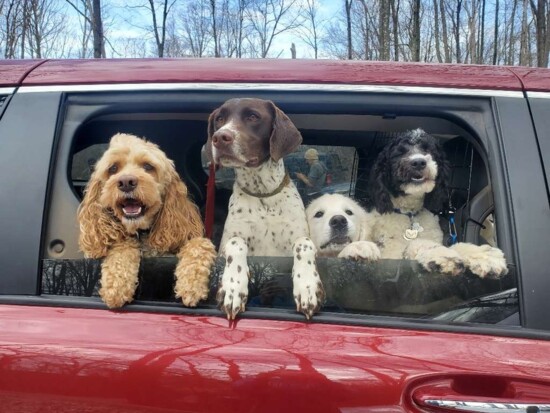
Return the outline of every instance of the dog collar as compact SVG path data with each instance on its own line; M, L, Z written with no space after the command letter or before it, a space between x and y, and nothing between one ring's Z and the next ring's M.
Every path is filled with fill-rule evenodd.
M290 182L290 178L288 174L289 173L286 173L281 183L275 190L271 192L266 194L260 193L254 193L242 187L239 188L247 195L259 198L267 198L275 195L281 192Z
M396 213L408 216L411 219L417 216L420 212L420 210L415 212L403 212L398 208L394 208L393 212L394 211Z

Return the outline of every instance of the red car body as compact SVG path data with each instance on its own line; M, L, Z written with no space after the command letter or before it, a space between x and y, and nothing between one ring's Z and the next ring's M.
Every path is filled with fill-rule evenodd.
M223 316L174 314L164 312L120 311L52 306L45 299L32 305L0 303L0 412L165 412L186 411L209 412L352 412L455 411L431 406L429 400L465 402L550 405L550 342L546 331L532 332L523 336L494 328L477 331L465 326L448 329L442 326L410 327L405 323L384 327L377 321L370 326L263 319L249 314L230 325ZM197 60L21 61L0 63L0 87L28 89L61 85L101 85L179 83L242 83L319 85L324 84L393 86L450 89L550 92L550 74L548 70L504 67L285 60L269 61L203 59Z

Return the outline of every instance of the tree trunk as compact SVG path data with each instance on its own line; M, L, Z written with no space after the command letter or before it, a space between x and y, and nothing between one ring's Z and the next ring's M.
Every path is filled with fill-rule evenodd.
M520 41L520 55L519 64L523 66L528 66L528 32L529 30L527 16L528 0L523 0L522 21L522 25Z
M94 58L106 58L105 54L104 37L102 20L101 11L101 0L92 0L92 28L93 36L94 54Z
M445 63L452 63L451 56L451 50L448 39L447 16L445 10L444 4L444 0L439 0L439 4L441 17L441 22L442 34L444 53L445 59Z
M413 4L412 19L412 24L411 47L411 52L412 60L416 62L420 62L420 0L414 0Z
M348 60L351 60L353 56L352 37L351 15L351 11L352 1L354 0L345 0L346 21L347 25L347 56Z
M495 9L495 19L494 40L494 48L492 64L495 65L497 64L498 52L498 36L499 32L498 28L499 20L499 0L496 0Z
M439 10L437 0L433 0L434 14L434 29L435 47L436 57L438 62L441 63L443 62L443 58L441 52L440 34L439 19Z
M461 12L462 4L462 0L458 0L457 2L456 13L456 24L455 31L454 36L455 34L456 50L456 57L457 63L461 63L461 58L460 37Z

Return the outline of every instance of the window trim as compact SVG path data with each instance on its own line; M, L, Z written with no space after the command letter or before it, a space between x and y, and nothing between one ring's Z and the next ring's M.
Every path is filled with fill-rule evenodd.
M495 115L492 108L492 100L485 98L481 99L464 96L449 96L445 93L448 89L440 89L441 94L446 96L426 96L422 95L418 96L412 95L406 95L401 97L404 99L414 99L416 103L412 104L410 101L408 108L413 111L416 110L417 114L426 112L422 105L418 104L418 100L431 99L437 98L445 101L447 105L438 106L434 112L432 109L432 116L437 117L444 117L447 119L453 119L456 123L460 123L470 131L490 131L498 138L497 125L492 123ZM471 105L475 102L478 110L480 105L487 106L487 111L480 118L491 124L485 130L484 128L488 125L470 125L464 114L459 115L458 113L449 110L449 107L462 107L464 112L472 111ZM196 105L204 106L206 101L210 102L217 100L222 102L230 96L234 96L238 92L245 94L249 93L249 89L231 90L224 89L223 86L217 85L216 94L208 93L207 99L203 96ZM33 305L44 305L44 303L48 303L48 305L66 305L67 300L46 300L42 297L38 296L39 297L20 297L15 299L19 304L30 303L37 303ZM498 168L493 165L489 165L490 173L492 179L495 179L494 169L500 169L500 171L497 175L499 180L506 175L505 169L502 167L503 159L501 158L503 151L497 147L498 150L493 154L500 163ZM511 209L504 214L511 220L512 218L512 214L511 207L509 207L509 190L507 181L504 181L506 188L500 189L500 201L496 202L497 206L504 199L506 202L506 206L502 205L500 206L506 210ZM94 94L86 94L82 95L76 95L81 104L84 101L95 101L98 106L108 106L97 103L98 102L105 101L109 94L102 95ZM388 94L372 94L368 93L362 94L354 93L353 97L359 96L362 97L366 96L372 101L376 101L378 97L387 100L395 100L397 96L394 89ZM285 96L288 102L295 99L294 94L286 93L281 93L281 91L278 87L276 91L257 93L261 97L265 97L274 99L273 95L275 94L275 99ZM347 102L346 105L351 105L348 101L351 96L347 93L330 93L331 98L341 98L342 100ZM403 327L414 329L418 327L419 324L411 319L402 320L397 324L404 323ZM382 325L388 327L396 327L392 320L398 321L398 317L381 317L385 320ZM311 101L319 101L319 94L315 88L303 93L306 95L310 95ZM442 331L456 331L460 330L461 326L452 324L454 325L445 325L445 329L441 326L435 328ZM469 323L468 329L473 328L465 332L482 331L492 331L492 329L483 328L479 329L477 325L472 327ZM503 335L509 336L511 332L517 332L516 328L510 330L510 327L503 328L498 326L498 331L509 332ZM361 315L365 320L359 320L358 323L369 323L369 319L373 318L378 319L382 316L374 316L370 317ZM487 140L492 140L486 136L478 132L473 134L480 137L483 141L485 147L487 144ZM8 296L0 296L0 302L11 301L15 298ZM499 235L501 232L501 226L507 225L503 223L502 214L499 217ZM152 307L146 306L149 311L155 312L158 305L158 303L154 303ZM187 96L188 100L192 101L195 94L204 95L204 93L196 92ZM342 324L347 324L344 317L343 321L342 319L334 320L335 323ZM97 308L105 308L100 301L96 299ZM80 297L73 297L76 301L85 303L84 299ZM132 94L133 98L129 100L140 99L140 94ZM516 248L508 248L509 253L517 253ZM67 108L66 106L61 108L60 114L64 114ZM361 113L367 111L366 106L361 106ZM462 105L457 105L457 100L465 100ZM113 85L104 85L106 90L112 91L113 90L108 88ZM381 113L383 113L384 105L378 106ZM501 140L497 139L493 144L494 146L498 141L498 145L501 145ZM193 310L188 310L190 314L200 314ZM544 335L544 330L533 330ZM387 102L384 104L395 107L395 103L391 104ZM253 311L252 314L263 314L260 310L260 312ZM520 302L523 302L523 294L520 294ZM518 256L516 255L513 261L518 262ZM330 112L317 111L314 113L328 113ZM114 93L115 98L122 95ZM298 314L296 314L300 320L304 319ZM532 331L530 330L526 330L524 327L519 330L526 331ZM49 209L49 203L46 204L46 209ZM43 251L42 247L45 243L41 243L41 251ZM160 93L165 97L170 95ZM133 309L134 304L133 304L128 307ZM44 220L44 225L46 225L48 221ZM55 165L55 161L52 160L52 165ZM49 175L52 180L53 173ZM518 274L518 283L520 283L520 279ZM510 228L510 234L514 231ZM171 309L170 312L177 310L175 309ZM73 96L67 95L69 99ZM486 154L484 150L481 155ZM58 133L58 140L61 133ZM513 243L510 243L509 247L511 247ZM350 317L348 313L345 317ZM406 107L405 102L402 106ZM520 102L514 99L516 102L521 103ZM39 257L43 257L41 253ZM72 304L69 306L73 306L76 304ZM96 304L94 304L94 308L96 308ZM527 316L524 320L528 320ZM138 310L143 312L143 309ZM55 155L57 159L57 152ZM241 87L244 85L238 85ZM433 329L431 326L429 329Z

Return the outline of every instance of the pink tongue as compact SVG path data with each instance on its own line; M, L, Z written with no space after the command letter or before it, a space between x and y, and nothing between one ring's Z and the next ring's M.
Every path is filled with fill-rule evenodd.
M129 204L123 207L123 211L127 214L134 215L132 214L137 214L140 212L141 208L142 207L137 204Z

